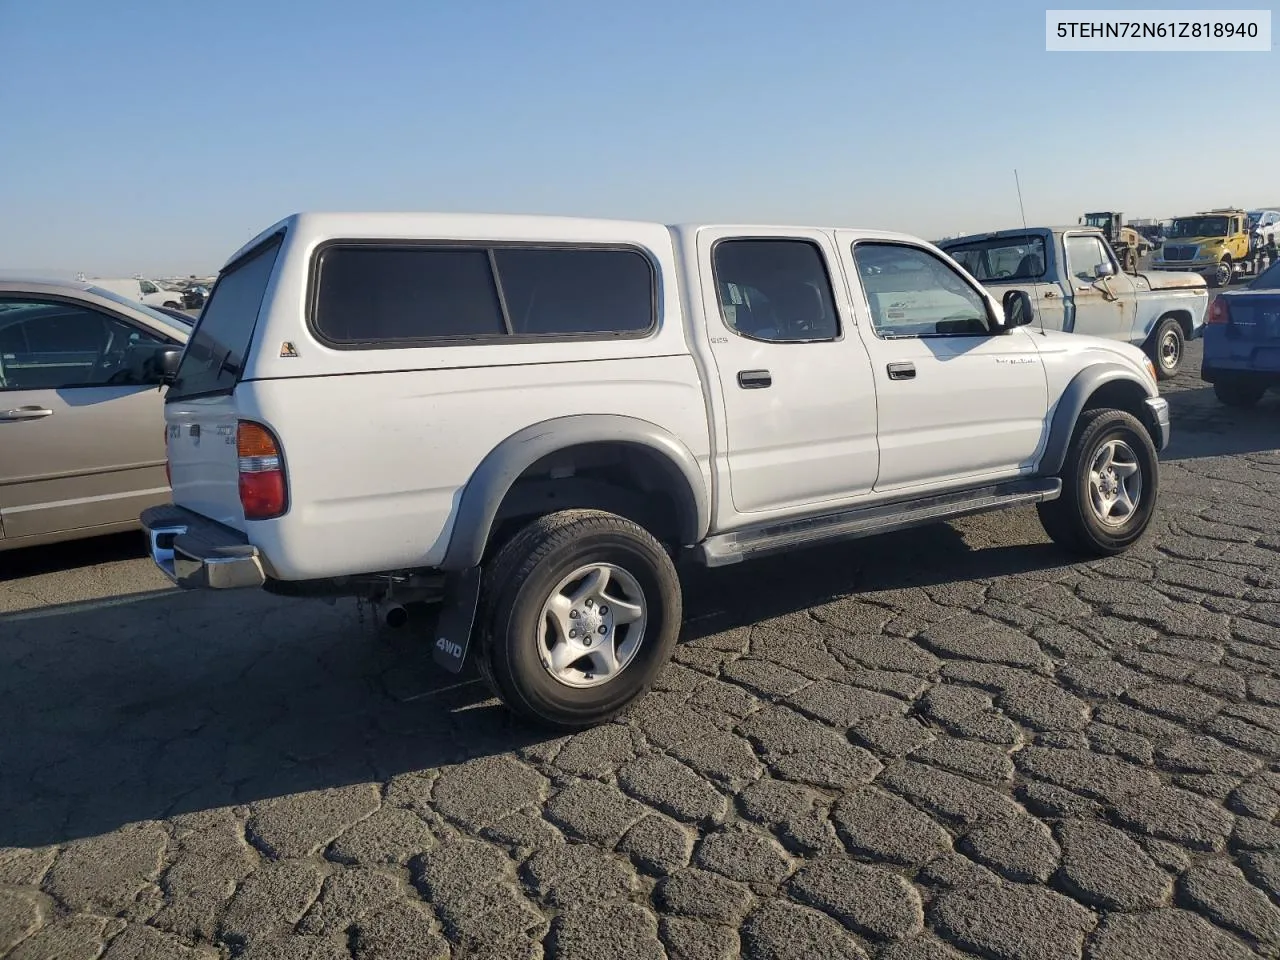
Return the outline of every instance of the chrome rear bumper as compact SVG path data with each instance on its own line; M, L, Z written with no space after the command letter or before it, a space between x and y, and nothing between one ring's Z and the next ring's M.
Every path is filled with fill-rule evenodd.
M259 551L239 533L183 508L171 505L151 507L142 513L140 520L148 539L153 562L172 582L185 589L233 589L263 586L266 579Z

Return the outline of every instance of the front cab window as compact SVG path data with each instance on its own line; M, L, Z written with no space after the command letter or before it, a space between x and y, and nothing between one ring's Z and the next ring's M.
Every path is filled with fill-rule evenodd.
M1084 235L1069 235L1064 238L1064 244L1068 268L1075 278L1085 283L1091 283L1101 277L1116 273L1116 267L1108 252L1096 236Z
M945 336L985 336L994 332L987 301L958 271L926 249L896 243L858 242L853 245L853 257L864 292L876 335L884 339L920 338Z

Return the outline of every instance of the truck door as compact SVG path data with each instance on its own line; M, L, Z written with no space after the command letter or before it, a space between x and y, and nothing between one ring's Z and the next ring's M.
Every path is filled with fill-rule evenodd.
M1243 216L1233 216L1230 222L1231 248L1237 261L1245 259L1252 254L1251 236Z
M906 242L861 237L855 232L839 230L836 235L859 318L858 331L871 358L877 396L880 467L875 487L876 492L909 492L912 487L967 484L1016 476L1030 469L1041 446L1048 400L1044 366L1032 335L1023 327L1004 332L991 315L987 299L973 281L925 247Z
M1136 314L1136 288L1132 278L1121 271L1111 252L1095 233L1067 233L1063 239L1065 258L1062 279L1069 292L1066 328L1069 332L1129 341Z
M867 354L850 326L846 299L836 297L832 277L839 277L830 238L820 231L792 230L783 235L734 235L732 231L704 230L698 233L697 252L709 348L718 376L725 433L718 441L716 474L727 472L732 505L738 514L756 514L851 498L870 491L877 477L876 398ZM721 513L720 522L731 522L732 516Z

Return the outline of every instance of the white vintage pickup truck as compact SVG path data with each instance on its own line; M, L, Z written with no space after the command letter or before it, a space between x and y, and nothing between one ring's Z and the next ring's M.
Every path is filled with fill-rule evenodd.
M1037 323L1049 329L1108 338L1138 345L1154 360L1161 380L1171 378L1179 371L1185 354L1185 342L1201 335L1208 305L1208 291L1204 278L1193 272L1123 272L1102 230L1087 226L1018 228L949 239L939 245L997 297L1012 289L1025 290L1032 298Z
M177 584L190 589L260 588L295 596L358 596L381 603L389 620L401 620L410 605L433 609L435 659L456 672L470 653L501 699L520 714L565 729L601 722L643 694L672 652L683 617L678 558L719 566L837 538L863 536L995 509L1035 503L1050 537L1079 556L1123 552L1144 534L1157 503L1159 451L1169 440L1169 412L1148 357L1127 343L1033 329L1030 299L1016 290L999 303L935 245L901 234L835 228L697 225L489 215L301 214L272 226L231 258L221 273L166 394L167 452L174 502L143 513L155 561Z

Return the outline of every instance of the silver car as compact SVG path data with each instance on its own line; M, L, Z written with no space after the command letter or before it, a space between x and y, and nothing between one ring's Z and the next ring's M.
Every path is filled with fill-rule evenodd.
M143 508L168 501L161 383L175 369L192 327L183 321L84 282L0 280L0 551L133 529Z

